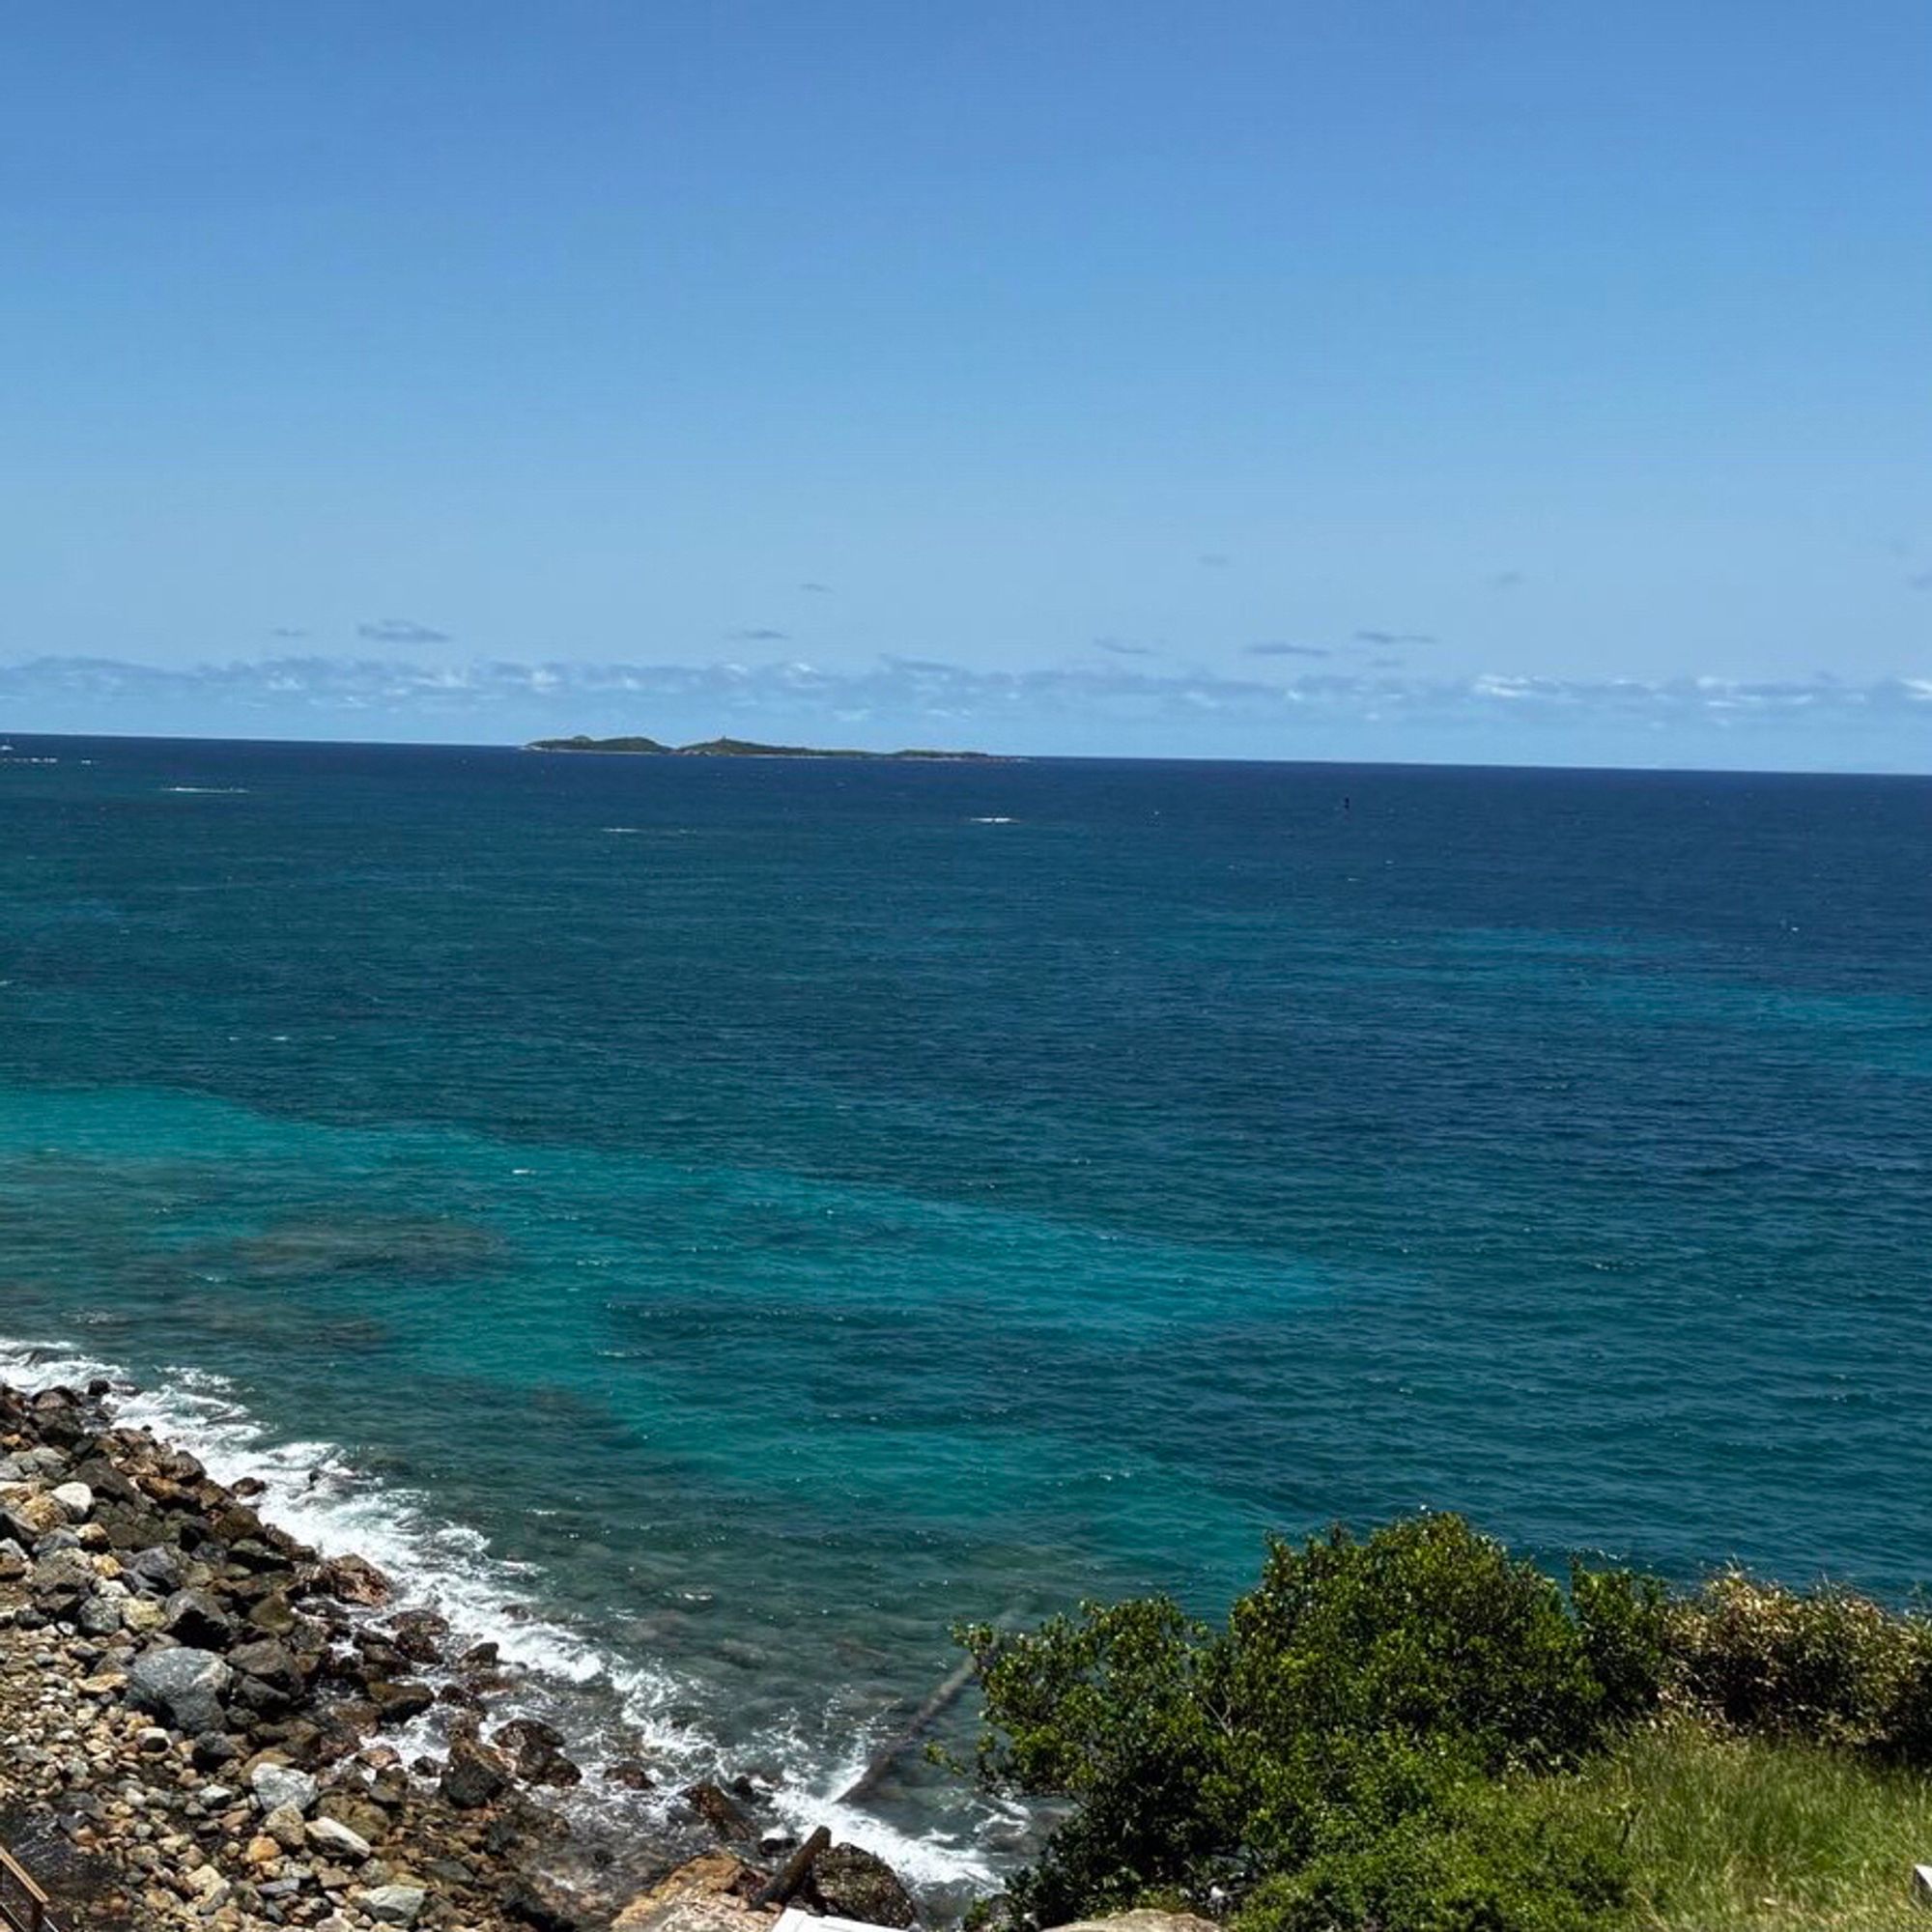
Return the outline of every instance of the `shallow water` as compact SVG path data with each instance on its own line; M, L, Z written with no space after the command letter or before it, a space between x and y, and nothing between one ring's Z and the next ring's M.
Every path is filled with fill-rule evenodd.
M1932 785L1924 781L1051 762L983 766L554 758L499 752L14 740L44 763L0 765L0 1333L117 1365L155 1390L141 1411L273 1474L316 1533L378 1547L479 1625L527 1600L520 1641L606 1745L775 1764L804 1819L952 1666L948 1624L1154 1586L1212 1610L1253 1571L1264 1533L1455 1506L1541 1556L1602 1549L1683 1576L1732 1555L1798 1578L1826 1569L1892 1594L1919 1583L1931 1461L1916 1388L1931 1342ZM970 1868L1002 1828L916 1763L853 1828L932 1877Z

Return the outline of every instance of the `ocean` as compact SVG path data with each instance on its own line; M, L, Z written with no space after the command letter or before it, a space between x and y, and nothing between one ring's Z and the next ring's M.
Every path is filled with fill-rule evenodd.
M1255 1574L1266 1535L1453 1508L1546 1562L1582 1551L1690 1577L1732 1558L1798 1582L1828 1573L1897 1599L1926 1578L1932 1293L1932 781L1895 779L1081 761L927 764L550 756L497 750L14 738L0 772L0 1372L26 1381L102 1371L138 1384L124 1411L199 1446L218 1474L261 1473L292 1527L372 1555L529 1666L529 1697L566 1719L582 1750L772 1772L788 1817L830 1820L934 1887L994 1871L1027 1828L911 1753L871 1801L835 1798L956 1661L948 1627L1156 1589L1211 1615Z

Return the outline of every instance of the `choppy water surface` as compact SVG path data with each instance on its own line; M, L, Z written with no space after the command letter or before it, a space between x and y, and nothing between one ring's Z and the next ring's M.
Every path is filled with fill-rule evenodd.
M1920 1391L1932 1346L1932 782L1909 781L1051 762L980 766L554 758L507 753L16 739L0 786L0 1334L126 1369L153 1390L139 1411L276 1477L316 1534L374 1548L544 1667L582 1726L675 1756L772 1763L808 1817L951 1666L948 1623L1151 1586L1212 1609L1253 1570L1264 1532L1455 1506L1539 1554L1604 1549L1682 1575L1733 1555L1797 1578L1827 1569L1890 1593L1922 1579L1932 1456ZM932 1878L970 1868L1000 1831L916 1766L851 1828Z

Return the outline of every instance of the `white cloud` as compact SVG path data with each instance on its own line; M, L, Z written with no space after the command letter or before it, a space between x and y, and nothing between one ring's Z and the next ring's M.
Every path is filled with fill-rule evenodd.
M1702 676L1666 680L1402 676L1392 668L1296 670L1278 659L1257 677L1167 669L1115 657L1055 669L991 670L905 655L839 670L804 662L672 664L483 661L452 666L316 655L166 668L99 658L44 657L0 667L0 695L13 729L377 734L505 741L554 730L648 730L659 736L732 734L808 740L815 727L863 722L872 742L983 743L987 749L1215 753L1267 756L1523 756L1546 760L1657 762L1657 732L1688 762L1726 725L1775 761L1924 768L1932 744L1921 745L1932 679L1747 681Z

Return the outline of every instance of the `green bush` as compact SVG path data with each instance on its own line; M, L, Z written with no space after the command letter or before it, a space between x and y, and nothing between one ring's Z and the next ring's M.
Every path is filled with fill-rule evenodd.
M1573 1563L1571 1580L1572 1605L1591 1670L1600 1688L1602 1716L1610 1723L1627 1723L1656 1712L1673 1677L1669 1592L1658 1577L1623 1571L1593 1572Z
M1157 1899L1237 1913L1238 1932L1573 1932L1590 1924L1670 1925L1660 1901L1685 1892L1681 1861L1634 1890L1626 1915L1627 1837L1642 1814L1631 1858L1658 1865L1668 1838L1652 1810L1687 1757L1669 1724L1709 1745L1758 1739L1776 1761L1747 1759L1732 1820L1770 1815L1831 1781L1898 1776L1857 1758L1932 1770L1932 1623L1829 1585L1803 1594L1728 1572L1683 1597L1649 1576L1573 1569L1569 1591L1452 1515L1400 1520L1360 1540L1339 1529L1298 1545L1271 1542L1259 1582L1211 1629L1159 1598L1094 1607L1013 1637L980 1627L959 1633L980 1668L986 1720L978 1759L983 1782L1065 1806L1040 1859L1010 1887L1020 1912L1041 1925Z
M1415 1812L1353 1847L1321 1853L1291 1874L1267 1880L1255 1890L1236 1918L1236 1932L1589 1932L1620 1909L1629 1895L1629 1861L1621 1846L1619 1823L1609 1814L1568 1803L1570 1779L1559 1777L1461 1785L1435 1809Z
M979 1758L989 1786L1076 1803L1015 1894L1040 1921L1132 1902L1162 1889L1202 1898L1215 1885L1238 1893L1255 1879L1435 1810L1457 1787L1490 1775L1570 1762L1592 1746L1605 1720L1584 1643L1558 1586L1454 1516L1405 1519L1359 1542L1340 1530L1302 1545L1271 1544L1260 1584L1236 1604L1225 1630L1207 1631L1161 1599L1089 1609L1025 1636L1003 1638L985 1627L960 1633L980 1665L988 1728Z

